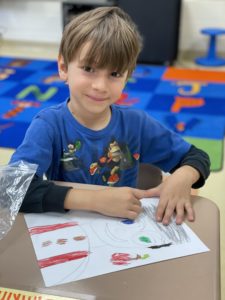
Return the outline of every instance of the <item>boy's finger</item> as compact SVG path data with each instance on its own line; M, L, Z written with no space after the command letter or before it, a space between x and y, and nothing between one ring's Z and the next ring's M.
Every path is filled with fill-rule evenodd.
M146 191L145 190L137 189L133 189L133 193L135 194L133 194L135 198L139 200L146 197Z
M154 197L158 197L160 194L159 190L156 186L156 188L154 188L146 190L134 189L134 193L136 198L138 199L145 198Z
M195 216L193 208L191 203L190 202L186 202L188 203L185 203L185 208L187 213L187 217L188 221L193 221L195 220Z
M159 204L156 210L156 221L161 222L163 218L165 211L166 207L166 203L164 204L160 202L159 203Z
M167 206L165 212L164 216L162 221L164 225L168 225L170 223L172 215L173 215L175 208L174 206Z
M152 188L145 191L146 193L146 197L159 197L160 195L160 190L159 186Z
M179 206L178 208L177 206L176 213L176 224L178 225L182 224L182 223L184 219L184 208L183 206Z
M141 202L139 198L134 198L131 203L132 207L134 205L141 207L142 206Z
M142 210L142 206L140 205L133 205L132 210L133 211L137 213L138 214L140 214Z
M129 210L126 215L125 217L131 220L134 220L138 217L139 213L135 212L136 211Z

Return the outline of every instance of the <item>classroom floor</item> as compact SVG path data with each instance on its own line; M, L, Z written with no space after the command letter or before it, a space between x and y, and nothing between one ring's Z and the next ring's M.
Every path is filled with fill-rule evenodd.
M205 197L210 199L216 203L220 209L221 239L221 289L222 295L221 300L225 300L225 227L221 224L225 224L225 199L223 199L225 194L225 159L224 162L224 167L222 171L212 173L207 181L206 185L202 188L198 190L198 194ZM34 58L56 59L58 52L58 46L50 44L36 44L26 43L12 42L0 41L0 55L5 55L10 56L10 55ZM200 67L194 64L192 54L191 56L185 55L180 56L177 63L177 66L188 68ZM0 165L6 164L8 161L14 150L12 149L0 148ZM215 69L225 71L225 67L221 68L222 67Z

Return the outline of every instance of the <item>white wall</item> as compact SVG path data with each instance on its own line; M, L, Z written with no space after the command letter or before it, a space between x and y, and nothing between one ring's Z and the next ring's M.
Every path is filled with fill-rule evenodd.
M61 5L60 1L50 1L0 0L0 31L5 39L12 40L34 41L58 43L60 39L62 30L62 18ZM200 33L200 29L207 27L220 27L225 29L225 0L183 0L182 5L179 50L196 51L203 51L207 48L208 40L207 36ZM218 50L223 53L225 53L225 35L218 38Z
M204 51L207 47L208 43L208 36L200 33L201 29L209 27L216 27L225 29L225 0L183 0L182 5L181 19L180 34L179 50ZM219 52L225 53L225 35L221 35L217 40L217 47Z
M32 1L10 0L0 0L0 30L4 39L11 40L33 41L42 42L59 42L61 36L62 30L62 26L61 3L58 1Z

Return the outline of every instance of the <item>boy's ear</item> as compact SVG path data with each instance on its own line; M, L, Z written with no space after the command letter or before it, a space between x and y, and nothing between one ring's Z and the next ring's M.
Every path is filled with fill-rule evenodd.
M64 59L61 54L60 56L59 54L58 61L58 70L60 79L64 80L62 81L67 81L67 68L65 64Z

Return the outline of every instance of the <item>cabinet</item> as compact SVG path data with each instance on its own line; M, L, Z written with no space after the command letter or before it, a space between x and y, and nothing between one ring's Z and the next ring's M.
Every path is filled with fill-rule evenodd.
M139 57L139 62L161 64L172 64L175 60L177 56L179 39L180 14L181 6L181 0L118 0L118 5L126 11L130 15L137 25L144 39L144 47Z

